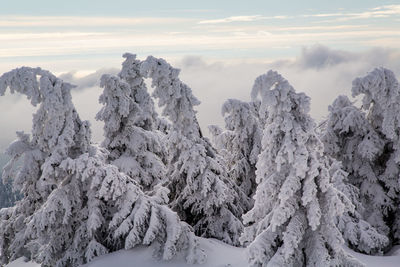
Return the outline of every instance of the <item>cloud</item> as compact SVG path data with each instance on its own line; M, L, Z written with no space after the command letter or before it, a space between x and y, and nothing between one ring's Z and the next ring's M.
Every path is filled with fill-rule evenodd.
M322 45L315 45L311 47L304 47L300 56L295 62L300 68L304 68L309 69L309 68L320 69L350 61L355 59L356 56L354 54L347 52L338 50L334 50Z
M306 14L300 15L290 16L286 15L268 16L257 15L241 16L232 16L224 18L219 19L203 20L199 21L198 24L223 24L237 22L251 22L270 19L288 19L311 18L328 18L332 17L336 18L335 21L342 21L358 19L383 18L393 17L400 16L400 5L386 5L368 9L367 11L358 12L345 12L323 13Z
M0 142L0 154L5 150L12 141L16 139L16 131L21 131L30 132L32 123L32 115L36 110L38 108L33 107L30 103L26 98L27 97L17 94L11 94L8 92L6 92L5 96L0 96L0 127L1 131Z
M202 103L197 107L200 125L205 129L207 125L212 124L223 125L223 118L220 113L223 102L229 98L236 98L246 101L250 101L250 94L255 78L271 69L277 70L292 84L297 91L304 92L311 97L311 115L318 121L327 115L328 107L339 94L346 94L351 98L351 83L357 77L364 75L376 67L385 67L394 71L400 80L400 50L376 48L361 52L344 51L330 48L322 45L318 45L310 47L305 47L297 58L268 62L263 60L255 61L248 61L244 60L235 62L219 61L211 61L204 58L190 56L183 59L175 65L181 68L181 79L192 88L194 93Z
M168 24L186 23L190 21L194 21L194 19L185 18L163 17L138 17L134 18L128 17L121 17L77 16L1 16L0 21L0 27L79 27L120 26L126 27L129 26L136 26Z
M280 15L274 16L267 16L255 15L252 15L248 16L232 16L220 19L204 20L198 22L198 24L218 24L223 23L242 22L250 22L268 19L287 19L291 17L289 16Z
M76 56L85 57L89 55L103 56L112 53L122 53L130 50L143 51L147 54L164 53L175 53L180 55L196 51L200 53L212 53L219 54L217 50L237 55L239 49L265 49L265 47L280 47L289 45L302 46L318 42L364 46L374 42L382 42L389 38L393 40L386 45L395 47L400 38L400 31L396 28L387 27L384 29L371 27L367 28L338 30L334 29L325 31L318 30L302 31L282 31L278 28L273 31L267 31L263 26L246 31L235 28L226 29L223 33L217 34L210 32L195 32L183 34L151 33L119 32L95 34L87 33L78 34L66 33L52 34L40 33L27 35L25 39L15 39L15 33L0 34L5 39L0 49L0 59L10 59L45 56Z
M260 20L264 19L264 17L260 15L253 15L251 16L233 16L221 19L205 20L199 21L198 24L217 24L222 23L241 22L249 22L253 21Z
M336 21L342 21L358 19L382 18L394 17L395 16L400 16L400 5L386 5L372 8L371 8L366 11L360 12L347 12L327 13L323 13L303 15L301 16L306 17L315 17L320 18L333 17L337 17Z
M109 74L113 75L118 74L119 70L115 68L103 68L96 71L86 75L81 75L76 71L72 71L65 73L60 74L59 77L60 78L65 81L75 85L78 86L74 89L76 90L83 90L83 89L92 87L99 86L101 76L104 74Z
M400 52L398 49L378 48L374 48L361 52L355 52L333 49L323 45L315 45L308 47L303 47L300 55L293 60L282 60L274 62L271 66L287 68L287 67L300 69L302 70L313 69L317 71L324 69L333 68L338 65L343 65L339 67L344 69L344 66L359 63L365 64L365 71L369 68L383 66L389 67L400 72L400 64L395 63L400 61ZM352 70L348 71L352 73Z
M378 46L397 47L400 40L400 32L395 22L400 17L400 5L391 5L378 7L355 13L347 13L343 11L332 13L320 13L291 16L286 15L272 16L265 16L258 14L209 19L200 13L200 18L152 17L131 18L127 17L40 16L4 16L0 18L0 69L4 62L20 61L35 58L49 58L60 57L64 61L74 58L103 57L121 54L126 51L137 51L144 54L156 54L180 56L193 53L224 57L229 56L246 57L250 54L257 58L262 52L257 55L255 51L266 51L266 48L307 46L316 42L344 47L369 47ZM385 20L386 24L378 23L373 24L366 20L346 23L316 24L324 19L329 18L339 19L379 17L388 15L392 20ZM267 23L267 20L278 20L282 23ZM276 51L280 54L287 51ZM315 19L305 19L311 16Z

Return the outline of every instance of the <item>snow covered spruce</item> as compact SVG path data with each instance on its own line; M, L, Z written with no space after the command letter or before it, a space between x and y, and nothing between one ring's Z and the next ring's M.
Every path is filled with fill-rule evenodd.
M359 197L355 200L361 203L356 210L358 215L354 214L357 218L353 218L353 223L357 222L358 226L346 225L346 229L351 227L352 235L344 235L352 247L360 251L368 253L374 253L387 250L399 242L400 211L399 206L399 183L400 141L399 137L400 119L400 89L399 84L392 71L382 68L377 68L364 77L355 79L352 90L353 96L363 95L361 110L354 106L346 96L339 96L329 108L330 112L323 139L327 153L338 160L342 161L344 170L348 173L348 186L353 186L359 190ZM364 228L364 234L356 233Z
M257 186L255 180L255 174L257 158L260 152L261 146L261 134L260 123L257 116L252 109L252 103L248 103L234 99L229 99L222 105L222 115L225 116L225 131L215 125L209 126L209 129L213 136L214 143L219 153L223 156L225 165L228 170L228 175L249 198L253 197ZM253 200L247 208L246 206L246 211L252 208Z
M78 266L87 262L100 255L121 249L129 249L141 244L154 244L156 256L166 260L170 259L178 252L185 252L187 261L192 263L204 261L204 256L189 225L180 221L177 215L166 206L159 204L157 197L151 197L142 192L137 182L125 174L120 172L116 166L107 163L108 152L91 144L89 125L87 121L81 121L71 101L70 89L72 85L65 83L47 71L23 67L0 76L0 92L2 96L8 87L12 93L18 92L26 95L33 105L41 104L34 116L31 136L19 131L17 140L6 151L12 158L4 172L5 177L14 179L14 184L24 196L14 207L0 210L0 247L1 263L5 264L19 257L24 256L37 262L44 266ZM23 162L22 167L18 168L16 164L21 157Z
M122 69L118 76L102 75L100 86L104 88L104 93L100 96L100 101L104 106L97 115L97 119L104 122L104 133L105 139L102 144L110 152L108 161L119 168L119 170L130 176L146 191L152 191L161 181L166 179L166 168L165 163L167 156L163 141L164 133L157 131L157 126L158 116L154 109L154 103L144 83L144 79L140 74L140 69L141 61L137 60L135 55L129 54L124 54L125 60Z
M381 205L385 203L390 204L390 199L386 195L374 172L377 168L374 165L374 160L383 147L383 142L381 138L374 128L369 125L364 113L354 106L346 96L339 96L329 108L330 114L326 124L326 129L322 139L325 147L325 151L332 157L342 162L343 166L337 166L336 170L332 170L335 180L335 186L345 194L356 208L352 211L348 211L340 218L338 226L342 232L344 238L350 247L358 251L370 254L379 252L389 244L389 240L386 236L390 232L384 220ZM370 206L372 198L376 195L384 198L380 204L376 203L377 206ZM387 206L383 208L387 211ZM367 198L365 194L369 194Z
M296 93L290 84L276 72L270 70L267 74L259 76L255 82L252 93L253 98L261 95L261 106L260 111L268 112L262 139L262 150L257 163L256 180L258 185L255 196L255 206L244 216L245 230L240 240L248 246L248 254L250 265L255 266L355 266L362 264L344 252L342 247L343 239L335 224L336 218L342 214L346 207L339 197L341 193L330 183L329 166L328 158L323 155L323 146L314 132L314 123L308 114L309 108L309 98L302 93Z
M168 118L172 124L166 138L168 153L168 167L166 185L170 191L170 207L177 212L181 219L193 226L197 235L204 237L211 237L219 239L229 244L238 245L243 226L240 219L250 200L229 177L220 157L207 139L203 136L197 120L194 108L199 102L192 93L190 88L178 78L179 70L172 67L164 60L150 56L142 63L141 70L144 76L151 78L154 89L153 95L158 101L159 106L163 108L162 115Z

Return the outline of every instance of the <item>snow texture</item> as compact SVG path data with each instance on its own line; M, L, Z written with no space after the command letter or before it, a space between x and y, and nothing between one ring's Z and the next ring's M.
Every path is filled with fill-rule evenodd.
M130 250L123 250L99 257L92 262L82 267L107 267L111 266L118 267L130 267L134 266L147 267L193 267L193 265L186 263L184 259L179 257L167 262L160 262L152 257L152 248L148 247L138 246L137 248ZM245 255L245 249L230 246L219 241L211 239L200 239L200 244L208 255L207 262L201 265L203 267L241 267L248 266ZM346 248L346 251L365 264L366 267L398 267L400 258L400 252L398 246L389 254L385 256L370 256L358 253ZM7 267L39 267L39 265L31 262L24 262L22 257L6 266Z

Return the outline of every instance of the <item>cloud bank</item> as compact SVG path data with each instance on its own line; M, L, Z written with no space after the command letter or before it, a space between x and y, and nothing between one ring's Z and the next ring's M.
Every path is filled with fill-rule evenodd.
M278 71L292 84L297 91L304 92L311 97L311 115L318 121L327 115L328 107L338 95L343 94L351 96L351 83L357 77L364 75L376 67L385 67L394 71L400 80L400 50L376 48L359 53L332 49L321 44L303 48L300 55L293 59L270 62L250 62L246 61L230 63L218 62L208 62L204 59L197 57L186 57L176 64L182 69L181 74L182 79L192 88L195 94L202 102L198 109L199 120L203 128L210 124L216 124L223 125L223 119L219 112L224 101L229 98L237 98L246 101L250 100L250 94L255 78L271 69Z
M99 86L100 82L100 79L103 74L110 74L114 75L118 73L119 71L118 69L114 68L103 68L91 73L86 75L82 75L77 71L72 71L65 73L60 74L59 77L60 78L65 81L75 85L78 86L74 89L76 90L80 90L97 86Z
M356 52L337 50L321 45L317 45L309 47L304 47L296 58L276 61L255 60L217 61L195 56L186 56L170 63L181 69L181 79L192 88L194 93L202 103L197 107L199 119L203 132L207 134L207 126L211 124L223 125L223 118L221 114L221 106L229 97L249 101L251 89L255 78L271 69L278 71L292 84L297 91L304 92L311 97L311 114L316 120L320 120L327 115L327 108L339 94L346 94L351 97L351 86L352 80L367 73L376 67L385 67L394 71L398 78L400 78L400 50L376 48L361 52ZM76 71L60 74L61 78L79 86L72 93L74 103L82 119L87 119L91 121L94 139L98 142L102 140L102 123L95 121L95 114L100 110L101 106L98 102L98 98L102 91L98 84L101 75L105 73L115 74L119 70L115 68L109 69L100 69L87 75L83 75ZM31 107L28 101L21 97L8 95L0 98L0 123L2 130L0 140L0 150L4 149L15 137L15 131L22 130L29 131L31 126L31 115L36 109Z

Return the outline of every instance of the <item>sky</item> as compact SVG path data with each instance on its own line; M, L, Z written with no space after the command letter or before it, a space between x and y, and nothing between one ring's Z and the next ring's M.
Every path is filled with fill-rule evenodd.
M102 125L93 119L100 106L97 100L101 92L97 82L103 73L117 73L122 61L121 55L126 52L136 53L141 60L150 55L162 57L181 70L181 79L190 86L202 103L197 109L200 123L204 129L210 124L223 125L223 118L220 113L222 103L229 98L237 98L248 101L254 79L272 68L283 74L296 89L311 96L311 114L317 121L326 116L329 105L339 93L350 95L351 81L376 67L384 66L393 70L396 75L400 74L400 1L344 0L328 1L317 0L290 1L286 0L274 1L214 1L150 1L115 0L23 1L2 1L0 11L0 73L22 66L42 67L77 85L77 89L73 91L73 100L82 118L90 120L93 126L94 138L97 142L102 140ZM0 151L15 137L15 131L21 129L29 131L33 109L23 97L7 95L0 98Z

